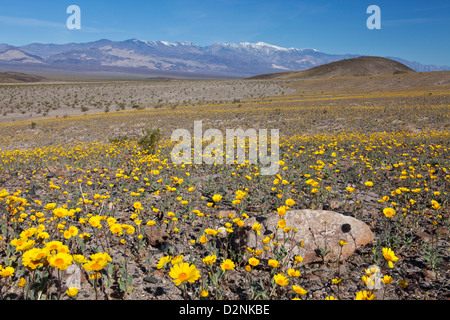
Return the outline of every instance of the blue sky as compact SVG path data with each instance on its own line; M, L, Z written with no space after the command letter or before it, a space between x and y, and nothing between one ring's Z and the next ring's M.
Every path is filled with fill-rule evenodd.
M47 1L25 0L0 0L0 43L22 45L35 42L50 43L87 42L101 39L122 40L133 38L144 40L187 41L204 46L219 42L235 43L242 42L264 42L283 47L312 48L328 53L348 53L398 57L426 64L450 65L450 0L439 0L383 1L379 0L313 1L275 0L139 0L117 1L93 0L63 0ZM67 30L66 21L69 16L66 12L68 6L74 4L81 8L81 30ZM366 22L370 15L365 12L372 3L381 8L381 30L368 30Z

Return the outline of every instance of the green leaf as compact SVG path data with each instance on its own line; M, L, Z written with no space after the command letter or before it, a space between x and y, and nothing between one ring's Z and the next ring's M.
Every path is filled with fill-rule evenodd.
M120 278L118 279L117 280L118 284L119 282L119 287L121 291L125 292L126 290L126 285L124 281Z

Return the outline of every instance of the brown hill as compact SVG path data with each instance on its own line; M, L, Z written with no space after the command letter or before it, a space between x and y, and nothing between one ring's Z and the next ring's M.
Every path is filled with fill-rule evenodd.
M368 76L388 74L399 74L416 72L414 70L396 61L387 58L366 56L337 61L302 71L293 71L267 74L255 76L249 79L320 79L350 76Z
M46 78L39 76L29 74L14 72L0 72L0 83L20 83L39 82L44 81L47 79Z

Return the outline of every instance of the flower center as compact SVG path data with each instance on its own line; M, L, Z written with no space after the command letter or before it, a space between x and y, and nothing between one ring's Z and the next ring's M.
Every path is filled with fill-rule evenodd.
M96 271L98 271L102 269L102 265L100 263L96 262L94 262L93 264L92 262L91 268Z
M64 264L64 260L60 258L56 258L58 259L54 259L56 260L54 261L55 265L60 266Z
M188 275L187 274L183 272L184 273L180 273L179 277L178 277L180 281L184 282L185 281L188 279Z

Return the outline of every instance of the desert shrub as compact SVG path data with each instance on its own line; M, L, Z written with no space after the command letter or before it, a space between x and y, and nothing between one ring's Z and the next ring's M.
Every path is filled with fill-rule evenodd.
M143 136L138 140L138 145L140 146L146 151L150 153L154 153L157 145L161 138L161 133L159 129L143 129L142 134L143 132Z
M117 144L124 143L129 140L131 140L135 139L126 135L120 135L113 138L109 138L108 141L114 144Z

